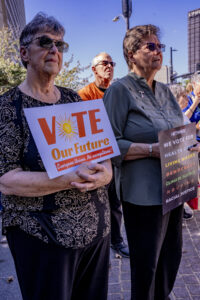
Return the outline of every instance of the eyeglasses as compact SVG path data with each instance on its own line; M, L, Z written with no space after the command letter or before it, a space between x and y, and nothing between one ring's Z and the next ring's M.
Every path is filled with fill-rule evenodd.
M32 41L37 40L39 41L40 48L41 46L42 48L50 50L53 46L54 44L57 47L58 51L62 53L63 52L67 52L67 51L69 47L69 45L65 42L61 40L58 40L52 39L49 37L45 35L38 37L34 39L30 42L26 44L30 44Z
M94 66L96 67L98 65L103 65L104 66L111 65L111 67L115 67L116 63L111 61L112 62L104 60L99 62Z
M146 43L148 50L152 51L152 52L156 50L157 49L160 51L164 52L165 50L165 45L163 44L159 44L158 42L158 44L151 42L147 43Z

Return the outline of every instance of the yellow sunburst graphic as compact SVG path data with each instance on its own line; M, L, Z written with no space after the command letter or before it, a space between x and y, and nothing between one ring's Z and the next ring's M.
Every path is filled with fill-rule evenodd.
M56 122L58 126L59 136L63 137L67 142L67 140L70 141L77 136L78 132L77 131L76 123L69 117L67 118L65 113L65 115L64 117L60 116Z

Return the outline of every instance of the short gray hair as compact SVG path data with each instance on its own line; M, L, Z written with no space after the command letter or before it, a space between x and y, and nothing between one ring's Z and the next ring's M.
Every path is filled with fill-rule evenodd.
M185 87L181 86L183 85L177 84L173 84L169 85L169 87L172 93L176 99L178 102L178 100L182 95L186 95L187 93Z
M20 47L28 45L32 40L37 33L40 32L46 32L54 34L58 34L64 36L65 32L64 28L55 18L51 16L47 16L44 12L40 12L25 26L21 33L20 38ZM23 65L27 68L27 64L26 62L22 60Z
M136 26L132 28L127 31L123 41L123 51L124 57L130 69L132 67L132 63L129 60L129 53L131 52L135 53L140 47L141 44L144 39L153 34L154 35L159 39L160 34L160 30L157 26L150 24L146 25L142 25Z
M191 80L192 84L196 82L200 82L200 72L198 71L192 75Z
M95 66L99 61L99 57L102 55L106 55L111 57L108 53L104 52L102 52L98 54L92 59L92 66Z

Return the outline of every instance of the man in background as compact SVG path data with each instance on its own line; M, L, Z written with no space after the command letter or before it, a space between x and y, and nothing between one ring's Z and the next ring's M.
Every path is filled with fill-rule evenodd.
M111 56L105 52L101 52L93 58L92 63L92 70L94 74L95 81L89 84L80 90L79 89L78 93L83 100L90 100L99 99L103 98L105 90L109 87L113 78L115 64L112 60ZM129 257L129 250L127 246L124 242L121 233L121 227L122 215L121 204L116 194L114 178L110 183L108 191L111 209L111 245L112 249L116 251L119 254L124 257Z
M111 57L107 53L103 52L94 57L92 61L92 70L94 74L95 78L95 81L89 84L80 90L78 92L82 99L85 100L90 100L99 99L103 98L104 93L106 89L110 86L113 76L115 63L113 62Z

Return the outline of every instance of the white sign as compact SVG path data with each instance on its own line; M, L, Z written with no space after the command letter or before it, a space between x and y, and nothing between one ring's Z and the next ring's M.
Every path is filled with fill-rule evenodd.
M28 108L24 109L25 115L32 134L37 147L49 177L50 178L54 178L64 174L74 169L83 162L88 161L99 162L114 156L121 155L110 124L102 99L96 100L64 104L41 107Z

